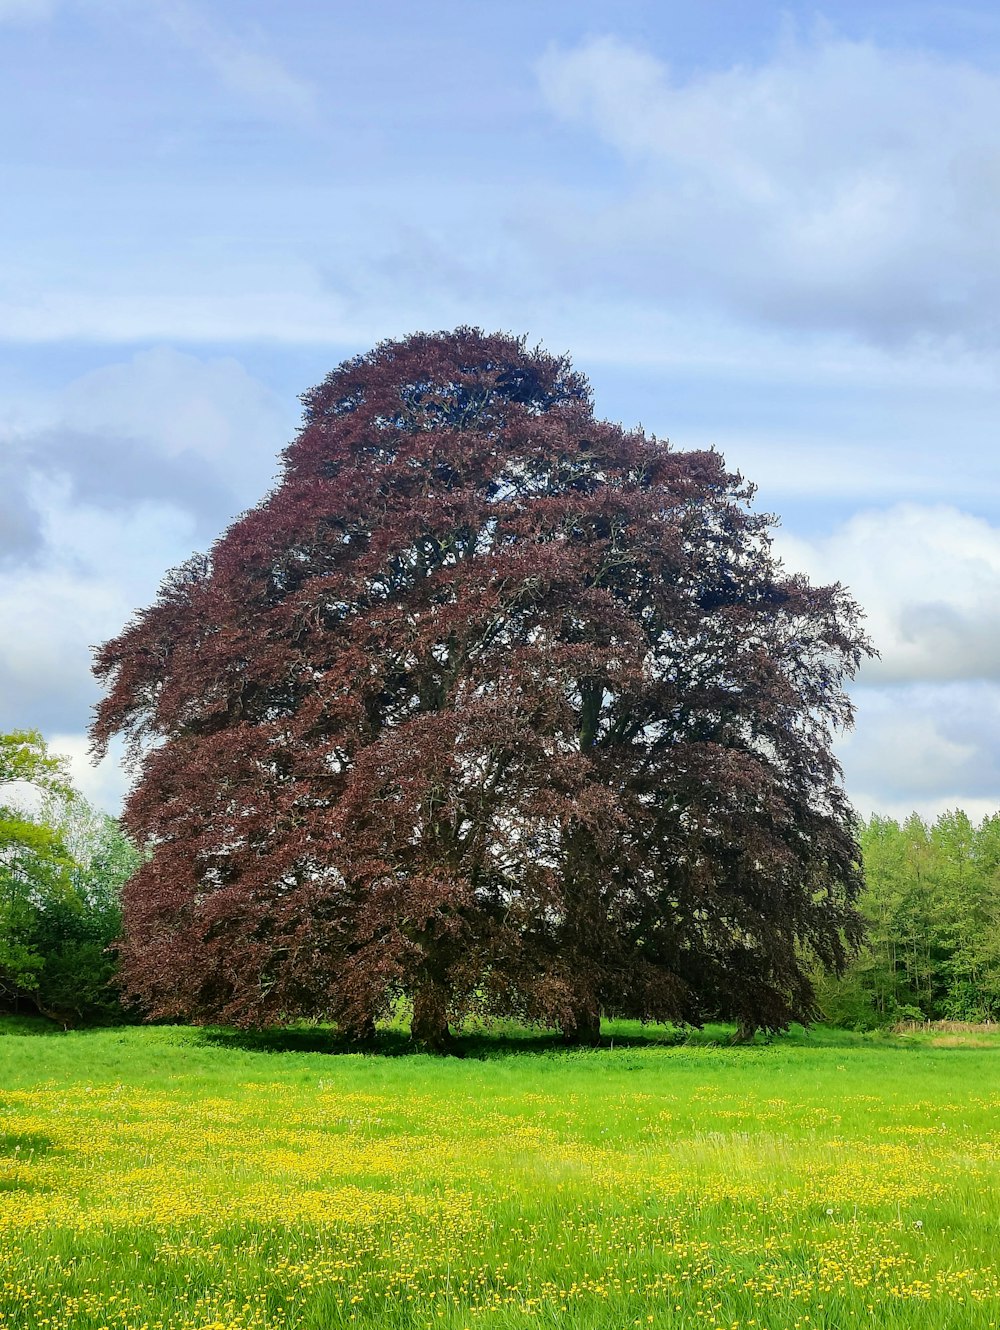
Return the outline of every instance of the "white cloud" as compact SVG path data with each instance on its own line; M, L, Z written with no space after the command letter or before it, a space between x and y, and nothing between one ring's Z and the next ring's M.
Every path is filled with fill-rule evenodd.
M877 685L916 680L1000 680L1000 527L949 506L902 504L886 509L870 509L857 514L828 535L809 538L778 530L775 547L789 568L807 571L816 582L840 581L846 585L868 615L868 629L883 658L863 667L861 681Z
M860 816L867 818L874 814L895 819L902 823L914 812L926 821L934 822L944 813L962 810L975 825L1000 812L1000 788L996 797L971 797L956 791L930 796L916 796L912 798L888 799L882 795L861 791L852 795L852 805Z
M216 76L223 87L277 118L303 122L314 121L317 109L317 90L307 81L295 75L264 47L263 40L251 41L219 26L200 8L183 0L156 0L150 11L178 43L187 48Z
M848 499L868 504L875 502L890 503L903 492L916 499L931 501L945 492L960 502L1000 501L1000 457L991 454L967 455L959 472L933 448L897 450L875 435L844 441L830 437L836 432L818 421L795 429L726 428L687 434L676 442L687 448L714 446L724 454L727 464L758 485L758 506L770 510L778 496L795 500Z
M117 815L129 786L129 780L121 765L122 745L117 741L113 742L106 757L96 766L91 760L88 737L83 734L55 734L47 736L50 752L68 757L72 784L90 803L106 812Z
M91 648L120 630L134 609L152 599L164 571L190 553L194 544L192 523L172 509L143 504L134 514L113 519L77 508L55 489L45 495L44 513L48 547L42 564L0 580L0 622L5 626L0 643L0 728L33 727L47 732L84 727L98 688L90 675Z
M169 504L198 519L198 538L210 541L239 510L261 499L276 471L276 455L294 428L296 413L291 402L284 408L270 391L231 357L204 359L161 346L96 370L72 382L49 406L46 419L36 414L30 428L0 427L9 465L16 483L16 502L0 505L0 554L36 553L39 540L38 489L59 480L69 483L68 501L107 512L128 511L143 503Z
M857 727L838 741L837 750L844 767L846 787L858 812L905 816L912 811L933 817L949 808L961 807L977 818L1000 810L1000 687L990 682L950 682L861 689L856 692Z
M127 361L110 364L74 380L62 394L58 407L60 419L81 431L148 440L162 453L172 458L191 451L208 461L240 467L259 463L262 454L272 458L283 443L282 430L287 428L287 416L273 395L233 357L202 358L164 346L137 353Z
M151 603L164 572L209 543L241 508L261 498L275 472L275 452L289 438L296 410L283 411L267 389L230 358L203 360L162 347L87 374L70 385L30 434L8 435L5 446L20 459L24 479L19 506L6 516L25 519L8 532L8 560L26 559L0 579L0 728L32 726L48 734L82 732L99 689L90 674L91 647L119 632L135 608Z
M941 789L965 789L977 783L977 745L970 742L958 742L939 731L940 720L934 716L912 712L899 706L896 698L896 705L884 713L866 717L867 727L861 738L843 746L843 756L850 766L852 778L864 787L876 784L884 789L908 791L914 797L926 798L935 796Z
M709 298L744 315L792 327L845 329L876 341L956 335L995 343L999 331L1000 253L994 241L1000 218L1000 78L943 57L824 37L809 43L785 43L769 62L676 80L663 61L607 36L566 51L551 51L537 67L543 93L554 113L595 133L623 158L631 174L630 189L535 217L549 231L549 256L581 278L680 300Z
M901 505L858 513L825 536L804 537L778 529L774 546L788 568L807 572L816 583L843 582L868 614L867 626L883 659L864 665L853 693L857 714L855 730L837 740L848 792L859 811L902 817L913 811L930 818L949 808L961 807L977 818L1000 810L1000 527L949 506Z
M343 299L323 289L316 272L262 255L253 274L226 263L219 242L216 266L146 264L105 266L89 280L86 272L52 282L41 270L0 302L0 317L9 339L27 343L72 339L124 343L153 340L234 343L255 339L323 345L352 343L359 337L378 340L378 311L367 312L362 320L348 314Z

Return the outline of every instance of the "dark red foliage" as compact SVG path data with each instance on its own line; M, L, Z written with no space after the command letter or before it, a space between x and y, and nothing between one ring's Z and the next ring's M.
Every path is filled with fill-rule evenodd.
M817 588L782 571L769 550L769 519L750 510L752 490L715 452L675 452L662 442L593 418L587 383L567 364L514 338L465 329L386 344L341 366L305 398L305 426L286 452L280 486L201 556L169 575L157 602L98 652L96 671L109 688L93 729L99 749L117 732L130 738L140 774L126 810L129 829L155 848L128 888L123 960L127 992L154 1016L255 1024L321 1014L361 1034L402 995L413 999L415 1035L433 1047L447 1038L447 1021L475 1011L557 1024L572 1038L595 1038L602 1011L696 1022L717 1013L771 1029L814 1014L807 958L838 968L857 937L858 852L830 733L852 719L843 684L868 650L854 605L839 586Z

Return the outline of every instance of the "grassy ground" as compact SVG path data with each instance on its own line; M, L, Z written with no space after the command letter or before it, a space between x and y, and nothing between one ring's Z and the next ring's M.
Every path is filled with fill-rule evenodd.
M1000 1036L978 1033L971 1047L940 1031L874 1039L820 1032L748 1047L650 1040L635 1027L616 1027L613 1048L567 1054L546 1038L470 1039L462 1061L407 1055L391 1035L378 1055L329 1053L321 1031L256 1038L169 1028L44 1035L31 1023L7 1021L0 1039L0 1326L8 1330L324 1330L328 1327L697 1327L781 1330L865 1326L968 1330L1000 1324Z

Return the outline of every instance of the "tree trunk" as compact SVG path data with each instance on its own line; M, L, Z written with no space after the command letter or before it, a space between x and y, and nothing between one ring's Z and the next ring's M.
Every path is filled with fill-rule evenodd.
M573 1007L571 1012L562 1025L563 1040L568 1044L597 1046L600 1044L601 1030L601 1019L599 1005L593 999L580 999Z
M454 1052L454 1043L447 1019L447 991L443 985L430 981L419 988L413 997L413 1014L411 1024L411 1036L414 1042L426 1051L440 1054Z
M758 1028L756 1024L741 1018L738 1023L737 1029L732 1039L732 1043L737 1044L747 1044L753 1042Z

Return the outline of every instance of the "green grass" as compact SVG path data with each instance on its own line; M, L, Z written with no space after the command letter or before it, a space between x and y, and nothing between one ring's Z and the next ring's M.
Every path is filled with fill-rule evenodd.
M0 1325L7 1330L324 1330L328 1327L725 1327L909 1327L964 1330L1000 1325L1000 1035L922 1033L894 1037L798 1032L767 1044L733 1048L718 1029L688 1040L623 1024L611 1028L613 1047L567 1053L553 1039L511 1030L466 1037L462 1061L413 1055L398 1032L384 1034L377 1052L346 1053L321 1029L252 1036L171 1028L115 1029L61 1035L28 1021L6 1021L0 1041Z

